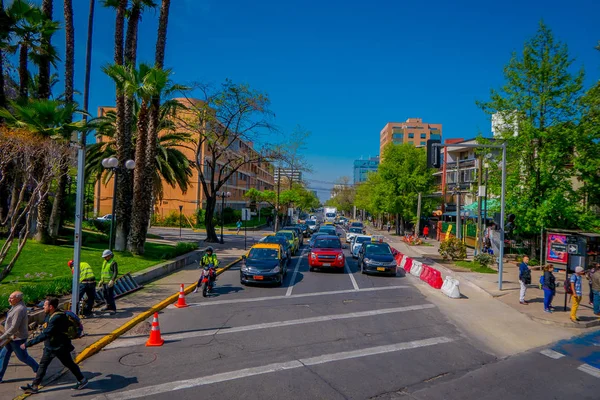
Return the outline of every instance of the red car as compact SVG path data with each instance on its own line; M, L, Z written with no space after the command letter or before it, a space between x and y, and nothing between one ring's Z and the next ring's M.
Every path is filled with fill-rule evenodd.
M315 268L323 269L324 268L331 268L343 273L345 264L345 257L343 251L343 247L339 237L331 235L325 235L321 236L318 236L313 245L310 253L308 259L310 271L314 271Z

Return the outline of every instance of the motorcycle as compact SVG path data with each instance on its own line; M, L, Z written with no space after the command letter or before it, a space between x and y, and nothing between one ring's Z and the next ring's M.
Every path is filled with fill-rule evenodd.
M202 293L203 297L207 297L208 294L212 293L213 288L216 277L216 271L213 264L209 264L209 265L204 267L203 277L201 282L202 286Z

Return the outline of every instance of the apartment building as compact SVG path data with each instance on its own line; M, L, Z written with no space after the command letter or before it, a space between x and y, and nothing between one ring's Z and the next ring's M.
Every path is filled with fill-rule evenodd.
M379 166L379 156L373 157L365 160L355 160L353 164L353 181L355 185L366 181L369 173L377 171Z
M436 124L424 122L421 118L410 118L403 122L388 122L380 132L380 155L383 155L383 151L386 145L390 143L399 144L407 143L418 147L425 146L428 139L434 139L441 140L442 134L442 124Z
M231 176L220 190L231 193L231 196L225 199L225 207L230 207L236 209L247 207L250 202L244 195L249 189L254 188L258 190L274 190L274 169L272 163L262 161L243 166ZM154 212L163 217L173 212L179 213L181 205L181 212L187 216L192 216L199 209L205 207L206 198L198 172L194 167L187 192L183 193L179 187L174 188L163 182L163 194L162 199L155 202ZM105 183L101 179L96 183L94 209L96 215L103 215L112 213L113 184L112 179ZM252 158L257 158L258 154L251 143L236 139L236 142L231 144L230 151L246 155ZM200 157L199 163L205 176L210 173L209 167L205 161L209 155L204 143L199 151ZM188 144L178 149L189 159L196 162L196 149ZM115 108L113 107L100 107L97 115L102 116ZM217 205L217 210L221 209L221 200ZM182 102L186 102L186 99L177 99ZM101 142L104 138L97 138Z

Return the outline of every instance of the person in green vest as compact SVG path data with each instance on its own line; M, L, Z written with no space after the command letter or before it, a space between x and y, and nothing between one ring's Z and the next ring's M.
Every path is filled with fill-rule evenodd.
M93 315L92 310L94 304L96 291L96 280L91 266L85 262L80 262L80 272L79 281L80 285L79 290L79 300L80 304L85 293L87 296L87 300L82 311L83 317L89 317ZM69 260L68 265L71 269L72 273L74 272L74 264L73 260Z
M112 251L107 249L103 251L102 256L104 260L101 271L101 275L99 284L103 289L106 302L106 306L99 311L108 311L112 314L116 313L116 306L114 296L114 286L118 273L118 267L117 263L114 259L114 255Z
M212 264L215 269L218 267L219 262L216 255L214 252L212 247L208 247L205 253L201 259L199 263L201 269ZM198 281L196 289L195 288L194 293L198 293L199 288L201 288L201 283L205 272L204 268ZM216 286L213 280L213 287Z

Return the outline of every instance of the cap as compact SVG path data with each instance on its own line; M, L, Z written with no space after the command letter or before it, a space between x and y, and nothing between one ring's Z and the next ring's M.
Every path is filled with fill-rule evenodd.
M575 273L580 273L584 272L584 268L580 266L577 266L575 269Z
M69 260L71 261L68 261L68 266L72 268L73 266L73 260Z
M104 250L102 254L102 258L109 257L107 256L111 256L113 255L112 251L107 249L108 250Z

